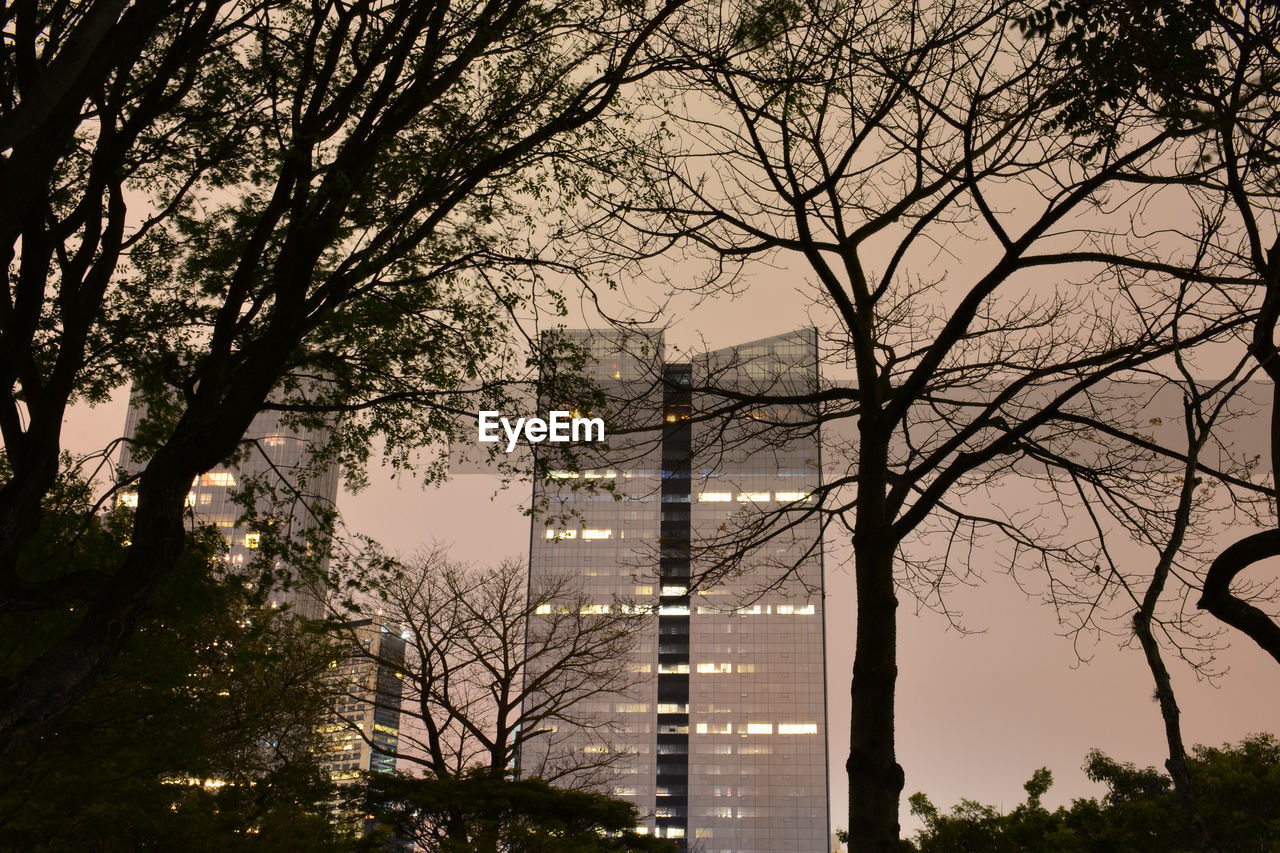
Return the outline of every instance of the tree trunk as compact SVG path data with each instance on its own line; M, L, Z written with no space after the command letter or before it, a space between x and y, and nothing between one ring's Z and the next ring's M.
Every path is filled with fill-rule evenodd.
M1140 641L1156 686L1156 694L1164 724L1169 756L1165 764L1181 802L1191 830L1196 842L1204 853L1220 853L1197 807L1180 728L1180 713L1172 687L1171 679L1151 629L1149 614L1140 611L1134 618L1135 631Z
M894 547L885 505L885 462L887 445L868 440L868 431L864 429L858 492L858 512L854 538L854 548L857 601L856 647L851 686L850 752L846 766L849 778L849 832L851 853L889 853L900 850L899 802L904 785L904 772L896 760L894 724L896 675L896 599L894 583Z

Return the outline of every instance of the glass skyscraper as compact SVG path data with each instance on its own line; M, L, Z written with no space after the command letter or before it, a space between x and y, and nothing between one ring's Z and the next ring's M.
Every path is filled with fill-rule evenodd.
M380 620L365 619L345 624L337 634L350 642L349 653L344 659L334 661L324 680L335 698L330 718L322 731L325 743L319 758L323 769L340 785L360 779L360 772L394 772L399 739L402 684L400 674L405 658L405 641Z
M259 485L253 508L262 518L278 526L283 535L303 544L308 533L320 527L318 515L331 510L335 505L339 476L338 465L331 461L317 465L313 450L325 444L328 435L321 429L297 429L284 422L281 412L265 411L255 416L243 439L244 451L239 457L195 478L187 500L190 524L216 526L228 542L227 563L235 569L251 561L262 535L243 523L247 508L232 497L250 482ZM313 619L324 615L325 592L316 585L306 583L287 567L276 566L276 570L292 574L292 583L274 586L268 593L270 607L291 605L296 614ZM144 466L130 446L148 410L137 391L132 392L127 414L119 468L127 477L140 473ZM136 494L124 489L118 499L125 504L136 503ZM324 572L328 561L322 558L318 571Z
M527 773L596 753L604 766L590 777L607 792L636 804L648 831L706 853L763 853L825 850L829 839L821 527L813 493L820 479L819 441L812 411L794 399L818 388L816 332L804 330L709 353L687 363L665 363L659 332L571 332L568 336L587 357L581 370L602 393L612 430L603 449L575 445L571 462L539 448L543 471L534 488L535 516L530 559L531 589L543 576L575 575L594 612L640 607L653 614L631 660L620 663L620 681L639 685L597 701L590 710L603 725L529 741L521 760Z

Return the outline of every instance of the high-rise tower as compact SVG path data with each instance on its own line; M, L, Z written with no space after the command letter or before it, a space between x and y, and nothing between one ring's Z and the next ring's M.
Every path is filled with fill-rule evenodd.
M221 465L195 479L187 499L191 523L215 525L228 541L227 563L234 568L249 562L259 546L261 533L242 523L248 508L233 498L249 481L260 485L252 510L279 527L283 535L303 543L308 532L320 528L320 516L335 506L339 475L337 463L316 464L314 449L323 445L328 437L321 429L296 429L285 422L279 412L263 411L254 418L244 437L245 450L238 460ZM324 615L324 591L293 573L292 583L279 585L269 591L270 606L291 605L298 615L316 619ZM144 468L129 444L148 411L137 391L131 394L119 467L127 475L135 475ZM136 495L125 489L119 497L122 502L136 501ZM321 559L321 571L328 562Z
M603 747L600 728L578 737L558 731L553 750L610 751L607 791L637 804L649 831L708 853L779 853L825 849L829 837L820 522L812 494L819 483L819 442L811 411L793 400L818 388L816 334L809 329L706 354L690 363L663 363L660 332L570 333L589 355L585 372L609 401L615 430L604 449L576 446L574 465L548 471L535 487L536 516L529 562L533 589L541 575L574 574L595 608L651 607L652 621L627 668L645 678L639 689L598 701L594 714L613 723ZM526 769L556 761L535 738L526 749Z

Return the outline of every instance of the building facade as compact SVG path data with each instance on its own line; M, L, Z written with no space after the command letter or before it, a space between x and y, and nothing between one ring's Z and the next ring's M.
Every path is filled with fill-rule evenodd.
M530 556L531 590L543 576L576 575L593 609L646 607L653 616L625 669L642 677L638 688L599 700L592 711L611 725L603 748L598 727L578 738L559 731L550 749L604 751L608 792L636 804L648 831L703 853L771 853L824 850L829 839L821 532L814 494L820 478L819 442L811 411L783 400L818 388L816 334L810 329L709 353L689 363L665 363L660 333L571 333L587 355L586 374L602 392L613 428L604 449L574 447L572 465L546 464L534 490L535 517ZM526 748L525 768L554 763L534 739Z
M233 497L250 483L257 486L252 508L260 518L300 545L310 533L322 528L320 517L334 508L340 475L336 463L316 465L312 451L327 442L327 432L317 429L297 429L283 422L281 412L265 411L256 415L244 437L242 458L220 466L194 479L187 501L191 525L215 525L228 542L227 562L232 568L251 563L263 535L245 522L247 508ZM320 584L309 583L277 559L273 568L284 581L268 590L268 604L274 607L291 606L296 614L310 618L323 617L326 594ZM140 473L146 463L136 458L131 443L148 410L136 391L130 396L119 467L126 478ZM118 499L123 503L136 503L136 495L124 489ZM328 561L321 557L316 572L324 573Z
M402 673L405 659L405 641L378 620L366 619L346 624L339 634L350 639L350 652L344 659L334 661L326 678L327 685L335 698L332 712L322 732L324 741L320 758L322 768L340 785L358 779L361 772L394 772L396 764L395 754L399 744L400 709L402 698Z

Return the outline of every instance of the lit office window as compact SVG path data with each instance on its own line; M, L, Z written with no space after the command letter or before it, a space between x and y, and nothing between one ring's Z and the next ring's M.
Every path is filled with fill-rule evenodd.
M235 478L231 472L209 472L200 476L200 485L205 486L221 486L228 487L236 485Z
M732 494L728 492L702 492L698 497L699 502L728 502L732 500Z
M772 734L773 730L773 725L770 723L748 723L746 729L747 734Z
M816 723L780 723L778 726L778 734L783 735L806 734L817 734L817 728Z

